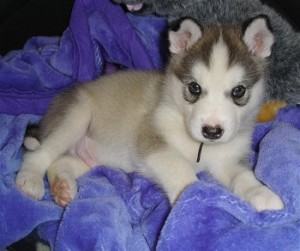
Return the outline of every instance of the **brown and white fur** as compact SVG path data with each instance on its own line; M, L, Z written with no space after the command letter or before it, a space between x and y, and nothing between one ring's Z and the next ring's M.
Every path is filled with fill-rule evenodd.
M206 169L222 184L249 203L259 211L279 209L283 208L283 202L276 194L256 179L248 164L248 158L252 133L255 119L264 95L264 79L265 58L269 56L274 39L265 17L257 17L247 23L243 28L221 25L202 28L191 19L182 20L178 29L169 31L170 49L172 56L169 64L164 72L148 72L128 71L105 76L95 81L71 88L56 97L53 104L41 123L35 150L26 152L23 163L16 179L17 186L30 197L41 200L45 192L43 178L47 171L53 197L57 204L64 206L74 199L77 192L76 179L97 165L105 165L122 169L128 172L136 171L156 182L164 191L173 205L185 188L197 180L196 173ZM196 163L199 146L202 141L203 145L200 163Z

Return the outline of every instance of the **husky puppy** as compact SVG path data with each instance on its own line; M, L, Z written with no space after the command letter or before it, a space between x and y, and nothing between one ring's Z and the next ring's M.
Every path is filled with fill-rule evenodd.
M30 197L41 200L45 192L43 178L47 170L53 198L57 204L64 206L74 199L77 192L76 179L98 164L121 168L128 172L136 171L156 182L164 191L173 205L186 187L197 180L196 173L205 170L209 171L219 182L249 203L258 211L279 209L283 208L283 202L276 194L257 180L247 163L254 123L264 95L264 68L274 40L266 17L260 16L248 21L243 27L219 26L202 27L190 19L182 19L178 28L169 31L170 49L172 56L169 64L164 72L146 72L128 71L105 76L93 82L71 88L56 97L53 104L41 123L36 144L37 149L25 153L24 160L16 179L17 186Z

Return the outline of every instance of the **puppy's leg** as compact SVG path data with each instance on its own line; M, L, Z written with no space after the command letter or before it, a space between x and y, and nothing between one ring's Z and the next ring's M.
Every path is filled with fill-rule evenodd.
M238 196L246 201L252 205L257 211L270 210L276 210L283 209L284 205L280 197L277 195L267 187L257 180L254 174L248 167L241 165L235 164L237 165L231 165L229 166L216 168L212 170L212 175Z
M180 153L175 150L167 148L162 151L156 152L147 156L145 159L147 170L144 170L144 174L149 177L149 176L157 182L159 186L161 186L166 193L169 199L171 204L174 204L185 188L189 185L198 180L196 176L195 172L192 166Z
M73 200L77 192L77 183L76 179L85 173L90 170L89 166L85 163L78 157L74 155L64 155L53 163L49 168L47 174L51 190L51 193L55 202L59 205L64 207Z
M48 168L58 157L66 152L76 144L85 134L90 122L91 112L88 106L79 102L78 102L67 111L64 115L59 118L59 124L53 124L50 132L41 143L40 147L36 151L25 153L23 162L19 172L18 173L16 179L16 185L25 193L29 196L35 199L42 199L45 191L44 187L43 178Z

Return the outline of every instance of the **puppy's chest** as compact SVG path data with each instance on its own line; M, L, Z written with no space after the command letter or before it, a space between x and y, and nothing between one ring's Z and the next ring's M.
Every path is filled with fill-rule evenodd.
M234 160L236 153L232 153L232 150L229 145L212 145L204 144L201 148L200 144L192 144L189 148L185 147L182 151L183 156L185 156L191 164L197 173L198 172L212 169L216 167L225 166L229 163L237 162Z
M197 172L209 169L212 166L217 162L223 161L221 160L224 159L222 149L218 149L218 147L211 147L213 146L203 144L202 147L199 143L199 148L197 148L197 152L195 155L193 160L194 164L194 168L195 168Z

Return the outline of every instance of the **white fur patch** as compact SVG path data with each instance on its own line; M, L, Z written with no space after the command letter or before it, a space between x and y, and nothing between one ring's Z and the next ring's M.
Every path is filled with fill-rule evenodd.
M194 106L190 116L190 120L188 123L192 135L198 140L204 142L208 141L203 136L201 132L204 125L208 125L214 127L218 125L224 129L224 135L217 141L224 142L233 137L235 133L239 128L239 112L240 108L237 108L228 95L231 91L243 78L245 71L243 67L239 65L234 65L228 69L228 49L222 39L212 48L211 58L209 67L201 63L195 64L192 69L192 73L195 79L200 84L202 89L205 93Z

